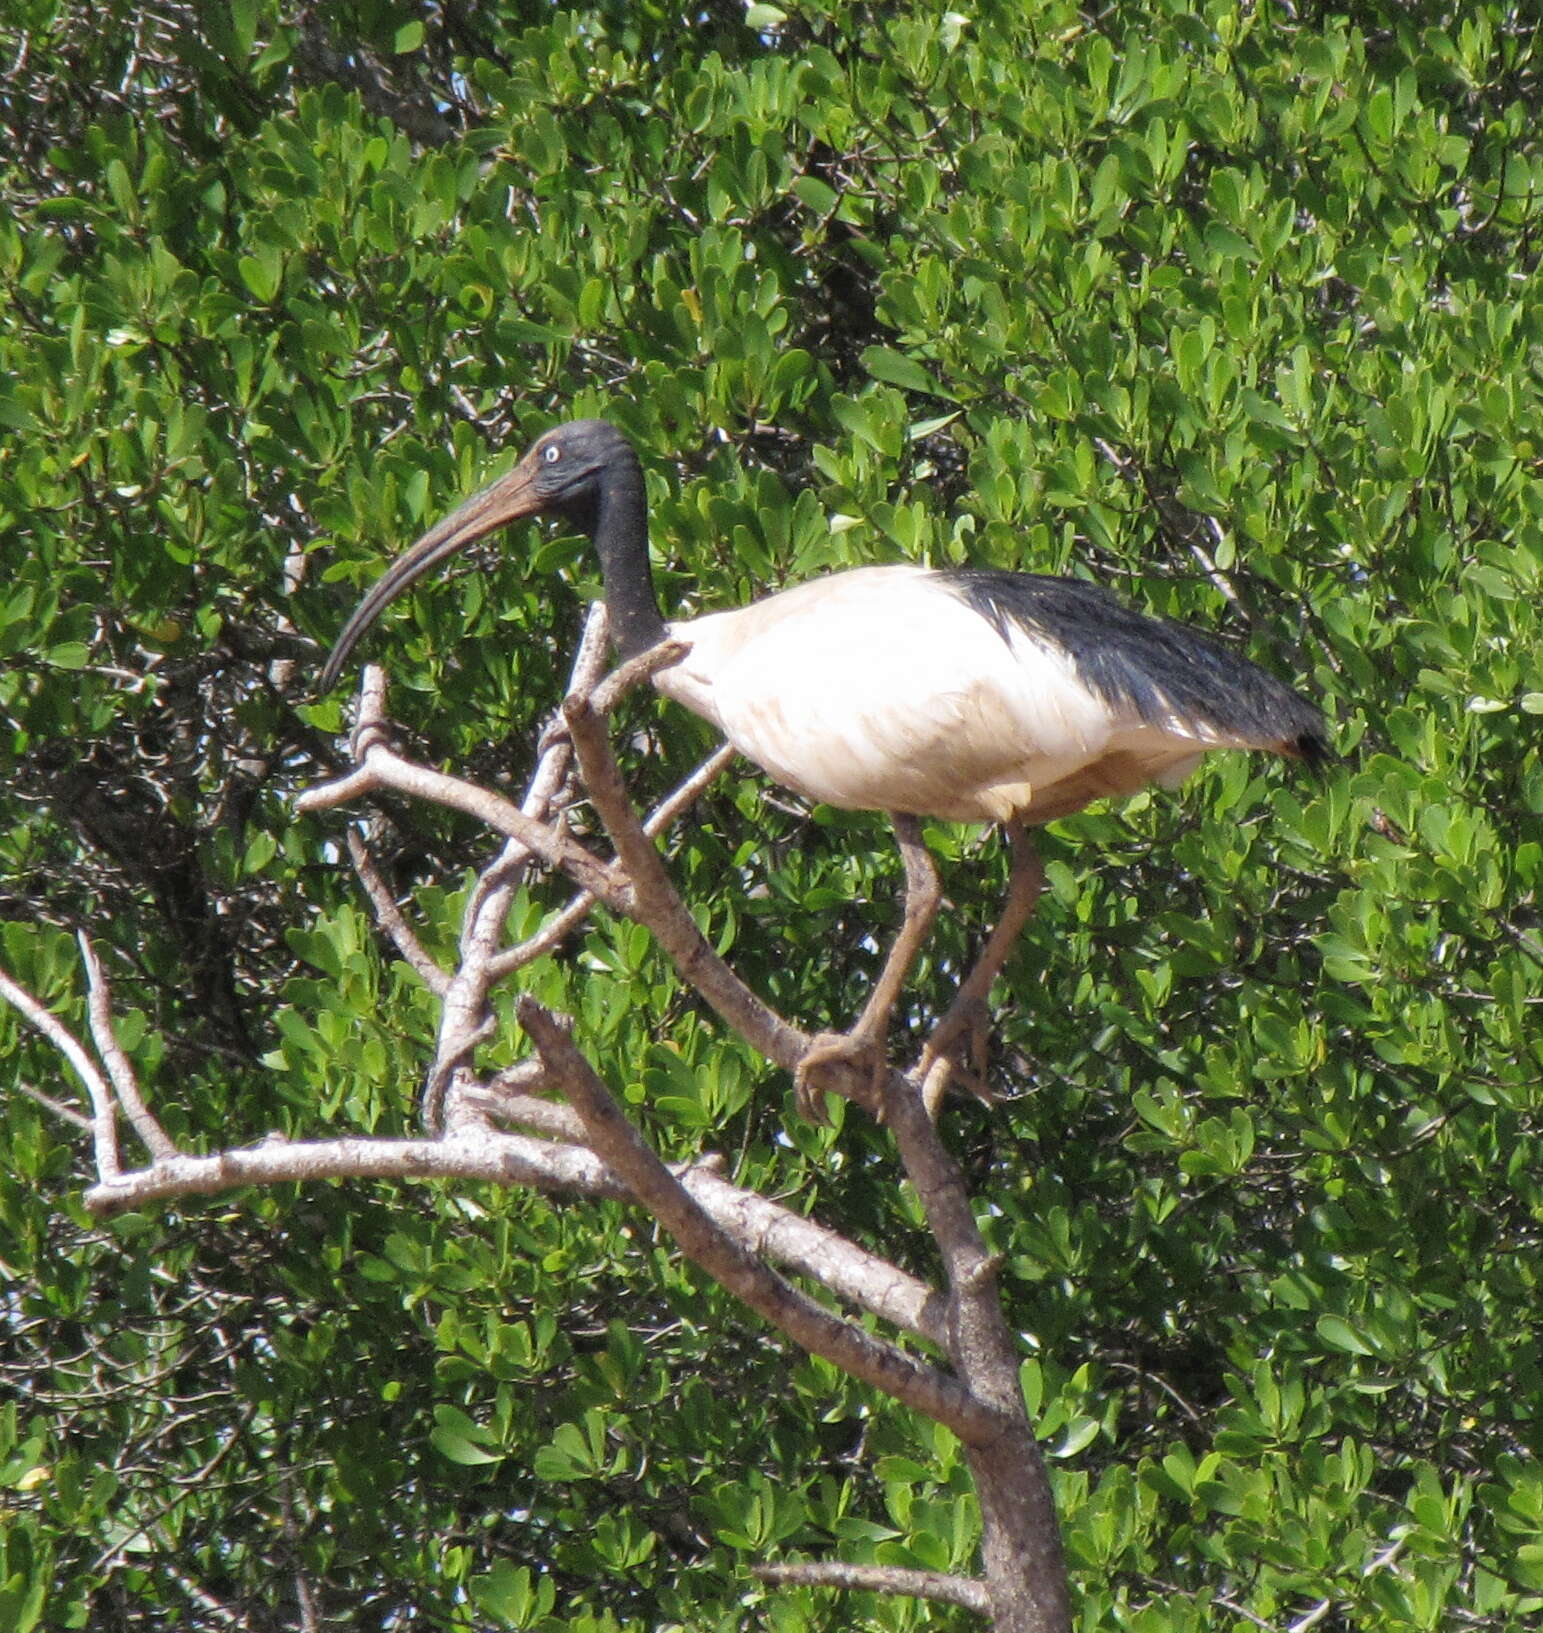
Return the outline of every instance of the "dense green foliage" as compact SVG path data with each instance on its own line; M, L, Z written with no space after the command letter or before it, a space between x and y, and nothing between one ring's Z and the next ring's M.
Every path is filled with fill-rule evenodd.
M1043 837L1053 885L1004 985L998 1110L949 1109L987 1217L1059 1491L1082 1626L1169 1632L1255 1625L1372 1633L1536 1627L1543 1605L1539 1238L1543 1238L1542 835L1543 52L1520 5L1034 4L451 6L359 0L306 21L265 0L210 6L11 0L0 87L0 540L0 962L75 1024L84 1012L73 930L88 925L111 962L123 1034L174 1134L205 1150L262 1135L408 1129L433 1011L371 932L339 850L341 819L293 820L291 794L336 763L341 701L310 696L318 649L385 558L553 419L604 411L634 435L648 468L666 608L723 607L831 567L906 558L1088 574L1229 637L1324 700L1343 759L1321 780L1233 756L1169 794L1057 823ZM974 1505L953 1444L774 1342L621 1208L378 1185L255 1196L97 1227L82 1214L83 1141L19 1089L66 1093L52 1051L0 1013L5 1163L0 1178L0 1626L26 1628L962 1628L965 1613L851 1596L761 1593L744 1564L791 1554L972 1569ZM788 1086L700 1015L638 930L607 922L533 978L670 1152L723 1149L737 1174L928 1270L882 1129L790 1127ZM810 812L748 773L723 780L671 847L676 875L746 979L807 1025L851 1015L893 915L898 868L881 819ZM395 712L429 755L476 777L517 780L556 693L595 574L579 540L528 530L392 612L386 632ZM1000 848L934 825L953 902L907 1004L919 1031L1002 890ZM376 838L443 945L482 835L396 807ZM639 700L628 764L643 795L669 787L711 741L699 722Z

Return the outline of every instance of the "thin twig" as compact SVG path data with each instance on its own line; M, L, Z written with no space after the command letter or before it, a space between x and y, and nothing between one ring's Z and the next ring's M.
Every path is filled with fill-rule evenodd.
M449 988L450 976L425 949L388 889L362 836L351 827L347 834L348 849L357 875L369 898L377 924L385 931L402 956L418 974L428 988L441 997Z
M528 816L506 798L464 780L423 767L399 757L379 735L366 740L364 765L344 778L306 790L295 801L296 812L309 813L329 808L386 787L461 812L526 847L547 865L568 875L614 910L627 915L630 908L630 895L608 866L571 838Z
M538 1096L498 1092L489 1084L465 1091L474 1108L501 1123L574 1144L585 1144L586 1136L582 1121L570 1107Z
M70 1123L84 1131L93 1129L92 1119L71 1106L22 1080L15 1085L20 1092L59 1118Z
M596 904L594 896L587 891L580 893L563 909L527 940L499 954L488 965L492 980L497 981L552 951L580 924L588 918ZM644 832L652 838L667 830L679 815L691 805L735 756L736 751L730 744L723 744L651 812L643 824Z
M178 1565L168 1563L163 1559L170 1576L199 1608L216 1623L241 1633L254 1633L254 1623L246 1617L217 1598L202 1585L186 1574ZM175 1557L171 1538L153 1539L162 1542Z
M1253 621L1248 609L1242 601L1227 574L1218 567L1212 557L1196 538L1192 536L1187 540L1189 549L1213 585L1230 604L1234 612L1246 626L1252 627ZM1209 515L1204 519L1219 547L1225 543L1226 537L1225 531L1219 519Z
M1305 1633L1328 1616L1334 1608L1334 1602L1327 1598L1321 1600L1312 1608L1290 1624L1287 1633Z
M439 1127L448 1110L450 1119L479 1113L467 1096L474 1087L470 1067L472 1051L493 1025L488 996L495 977L491 967L503 934L513 897L525 880L533 852L523 842L512 838L476 881L463 917L458 968L445 993L434 1060L425 1082L422 1101L423 1122L431 1131ZM552 739L542 751L521 807L523 817L545 824L553 802L566 779L572 757L571 745L561 739ZM608 651L607 620L603 603L592 608L573 665L571 685L591 689L600 681Z
M644 821L644 831L651 837L655 837L672 825L678 815L690 806L732 760L738 751L731 744L725 743L716 750L671 794L664 799Z
M1213 1601L1215 1605L1232 1613L1262 1629L1269 1633L1273 1633L1273 1624L1227 1597L1218 1595Z
M95 1163L100 1180L109 1181L121 1172L113 1096L108 1081L83 1045L65 1025L4 971L0 969L0 994L69 1061L87 1090L93 1113L91 1121Z
M581 891L560 911L527 939L500 953L489 963L488 972L491 981L497 982L558 948L567 937L590 917L597 904L595 896L590 891Z
M659 672L680 662L690 651L690 642L673 639L667 639L623 663L591 691L591 706L596 714L607 718L627 693ZM569 691L582 690L582 686L573 686Z
M154 1540L154 1532L161 1522L178 1504L180 1497L175 1497L163 1504L148 1517L129 1530L116 1534L113 1542L91 1563L90 1574L98 1577L112 1566L123 1553L133 1550L139 1539ZM242 1435L257 1415L258 1407L254 1404L243 1408L239 1419L222 1442L197 1470L190 1473L185 1483L201 1488L206 1487L211 1477L239 1443Z
M176 1147L149 1110L141 1094L133 1067L118 1042L112 1027L110 985L90 939L82 931L77 937L88 975L88 1018L97 1052L106 1067L119 1101L140 1139L155 1160L161 1160L176 1154Z

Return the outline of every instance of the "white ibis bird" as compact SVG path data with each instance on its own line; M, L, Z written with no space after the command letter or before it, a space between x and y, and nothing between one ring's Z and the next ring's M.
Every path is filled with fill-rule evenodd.
M815 1070L834 1059L882 1065L889 1017L907 972L930 930L940 899L936 870L921 838L919 817L1005 825L1014 846L1013 882L1005 911L929 1047L922 1069L932 1110L949 1076L946 1049L983 1000L1031 911L1043 879L1026 831L1106 796L1129 796L1150 783L1175 787L1212 749L1262 749L1315 762L1328 752L1323 722L1314 706L1252 663L1184 624L1144 616L1089 581L1016 572L885 566L837 572L739 608L667 625L659 611L648 562L645 482L634 449L609 422L579 419L541 435L516 466L425 534L377 582L346 624L323 670L322 686L329 689L357 641L393 597L455 551L519 518L554 512L589 534L598 553L612 640L624 660L670 638L690 644L684 659L653 677L656 689L712 722L739 751L792 791L838 807L887 811L894 822L908 878L904 921L868 1003L850 1033L819 1035L796 1075L799 1105L811 1112Z

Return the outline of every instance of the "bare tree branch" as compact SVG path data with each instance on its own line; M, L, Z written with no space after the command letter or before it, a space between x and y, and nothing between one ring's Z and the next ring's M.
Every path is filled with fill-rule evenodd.
M537 1190L623 1198L626 1192L595 1155L578 1147L472 1127L438 1139L345 1138L322 1141L292 1141L273 1136L252 1147L231 1149L208 1156L178 1155L144 1170L108 1177L85 1193L86 1207L103 1218L151 1202L191 1195L214 1195L245 1186L358 1178L451 1179L525 1185Z
M1054 1633L1071 1626L1065 1569L1051 1488L1042 1455L1023 1408L1016 1347L1001 1310L994 1260L980 1234L962 1172L944 1145L915 1080L891 1073L882 1088L885 1118L941 1253L949 1289L949 1353L960 1378L975 1399L994 1408L1001 1432L989 1442L965 1442L965 1453L975 1480L983 1524L982 1552L996 1626Z
M113 1098L107 1079L75 1035L34 997L0 968L0 994L68 1060L86 1088L93 1111L91 1122L95 1160L98 1173L107 1179L121 1172Z
M87 1208L100 1217L189 1195L214 1195L251 1185L371 1178L526 1184L547 1193L631 1200L628 1186L594 1153L573 1142L551 1141L468 1127L451 1136L430 1140L341 1139L297 1142L272 1137L255 1146L208 1156L175 1155L148 1168L104 1179L84 1195ZM676 1172L680 1184L715 1223L749 1252L761 1254L817 1281L848 1302L940 1346L947 1340L941 1298L926 1285L831 1230L721 1177L722 1158L709 1152ZM579 1120L570 1109L536 1101L568 1119Z
M751 1575L772 1586L807 1586L911 1596L956 1605L983 1615L989 1613L990 1601L985 1584L974 1579L897 1567L874 1566L828 1562L811 1562L751 1566Z
M93 1127L92 1119L71 1106L22 1080L15 1085L19 1091L54 1115L84 1131L90 1131Z
M643 823L644 830L652 839L670 827L678 816L688 809L735 757L737 752L731 744L725 743L716 750L668 796L658 804Z
M428 953L400 910L380 874L362 836L351 827L347 834L348 849L357 875L371 903L377 922L430 990L441 997L449 988L450 976Z
M555 949L576 927L587 919L595 905L595 897L587 891L580 893L539 931L522 943L499 954L489 965L490 975L496 981ZM644 832L653 839L669 828L680 814L688 808L736 755L732 745L724 744L703 762L677 789L658 805L643 823Z
M681 974L731 1027L769 1059L791 1072L810 1046L811 1039L781 1017L746 985L706 941L676 890L651 838L644 832L625 789L600 718L581 693L570 693L563 705L584 781L596 810L611 837L635 894L636 916L647 925ZM844 1073L853 1098L860 1098L865 1088L857 1072ZM829 1081L839 1086L843 1073L832 1069Z
M591 1146L626 1183L633 1196L671 1232L685 1254L729 1290L806 1349L952 1429L966 1444L994 1440L1004 1428L995 1411L985 1409L952 1379L827 1310L783 1280L715 1224L644 1141L553 1015L528 995L519 1000L517 1015L554 1077L584 1120Z
M84 937L92 1035L106 1075L66 1027L1 973L0 990L72 1060L91 1094L99 1179L85 1200L100 1215L175 1197L285 1182L371 1177L524 1185L550 1194L620 1199L647 1209L692 1260L794 1342L950 1429L962 1439L981 1501L983 1580L831 1562L765 1567L763 1581L925 1596L988 1615L1003 1633L1063 1633L1070 1620L1049 1481L1018 1388L1018 1349L1002 1315L995 1262L981 1237L961 1171L942 1143L922 1091L941 1092L949 1066L945 1049L987 994L1037 885L1024 864L1015 867L1015 888L977 963L910 1074L884 1074L880 1109L925 1212L946 1272L946 1296L813 1220L729 1181L717 1153L671 1169L642 1137L569 1035L570 1022L522 995L516 1013L537 1052L487 1079L474 1075L473 1050L492 1029L491 985L554 944L598 906L647 926L683 978L736 1032L776 1065L793 1072L813 1040L758 997L713 949L675 889L655 839L697 796L733 753L720 748L643 821L626 790L604 722L621 695L682 655L679 643L664 643L603 680L606 624L598 611L590 618L562 710L568 737L548 735L522 803L403 759L389 744L383 672L365 668L353 745L360 764L346 777L303 794L296 808L314 812L386 788L471 814L507 841L470 890L453 974L431 960L356 833L348 842L379 923L441 1001L439 1034L423 1101L430 1126L445 1125L439 1139L292 1141L280 1138L206 1157L180 1155L150 1114L112 1029L107 979ZM581 893L521 947L503 948L511 901L534 861L563 874ZM574 838L556 812L574 762L617 857L610 863ZM772 1265L817 1284L851 1308L877 1316L945 1353L951 1372L885 1339L793 1284ZM124 1174L117 1144L115 1095L153 1157L149 1167ZM821 1085L872 1105L869 1071L833 1065Z
M380 694L370 680L378 680L382 672L374 665L365 668L366 686L361 698L360 724L355 733L361 764L344 777L302 792L294 802L297 813L305 814L328 809L381 789L390 789L470 815L495 831L519 842L547 865L565 873L614 910L627 915L630 909L630 893L603 862L569 837L536 820L495 792L402 759L389 745Z
M503 951L490 961L488 968L490 981L497 982L558 948L568 936L589 919L598 904L594 895L586 890L579 893L536 932L524 941Z
M690 643L669 638L625 662L607 676L601 684L590 689L578 686L570 687L570 695L577 692L589 695L592 712L606 719L626 694L664 669L676 665L690 650Z
M88 1018L97 1052L106 1067L119 1101L139 1137L154 1159L161 1160L176 1154L176 1147L150 1112L141 1094L133 1067L116 1039L112 1024L110 986L90 939L82 932L77 937L88 976Z
M936 1290L827 1227L721 1178L702 1164L692 1168L681 1183L721 1227L750 1250L815 1281L852 1304L944 1349L948 1338L946 1301Z
M497 859L481 875L471 893L463 919L459 965L444 997L435 1055L423 1092L422 1115L426 1128L436 1129L447 1107L452 1117L475 1110L459 1091L472 1088L471 1054L493 1023L487 996L495 978L491 965L502 939L512 898L525 879L534 852L522 840L510 839ZM543 749L520 811L524 817L545 824L573 757L569 743L554 737ZM603 603L592 607L572 670L571 686L590 690L600 681L607 655L607 621Z

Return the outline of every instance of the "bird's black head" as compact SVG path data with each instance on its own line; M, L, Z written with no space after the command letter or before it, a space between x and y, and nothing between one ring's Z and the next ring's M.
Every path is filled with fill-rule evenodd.
M638 473L637 457L629 441L609 422L595 418L567 422L542 435L530 448L508 480L525 473L536 511L559 514L585 531L593 533L599 504L606 484L617 472Z
M620 552L616 539L642 540L644 527L641 471L635 452L625 438L607 421L589 419L567 422L542 435L508 474L475 495L413 544L372 588L345 626L320 677L323 691L334 684L352 648L390 600L446 557L516 519L553 512L596 539L603 559ZM599 522L608 509L614 525L602 530Z

